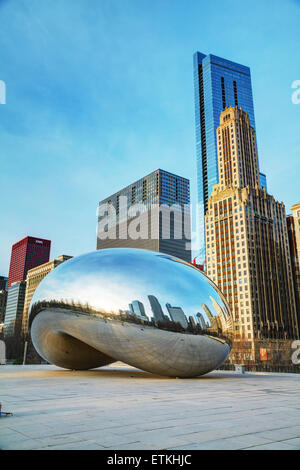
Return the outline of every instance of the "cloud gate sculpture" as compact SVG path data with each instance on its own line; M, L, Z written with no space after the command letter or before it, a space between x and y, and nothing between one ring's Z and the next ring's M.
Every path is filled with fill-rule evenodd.
M166 254L138 249L114 248L96 251L73 258L60 265L43 279L31 300L29 322L33 344L40 355L49 362L64 368L75 369L97 368L119 360L152 373L176 377L192 377L204 374L220 366L230 353L233 337L232 318L224 297L212 281L190 264Z

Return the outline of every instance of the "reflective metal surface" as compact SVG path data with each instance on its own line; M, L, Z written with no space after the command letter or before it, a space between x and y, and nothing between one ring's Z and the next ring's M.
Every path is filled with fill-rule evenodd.
M219 367L227 357L231 348L233 336L232 318L224 297L214 284L196 268L181 260L165 254L144 250L121 248L114 248L92 252L66 261L45 277L36 290L31 302L29 319L33 343L40 355L50 362L62 367L76 369L94 368L119 360L149 372L170 376L189 377L201 375Z

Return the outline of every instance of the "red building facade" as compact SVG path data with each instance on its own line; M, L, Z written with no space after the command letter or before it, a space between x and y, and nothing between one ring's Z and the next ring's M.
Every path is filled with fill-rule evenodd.
M51 242L52 241L28 236L13 245L12 248L7 289L9 288L12 283L19 281L23 281L26 279L27 271L30 269L40 265L49 261Z

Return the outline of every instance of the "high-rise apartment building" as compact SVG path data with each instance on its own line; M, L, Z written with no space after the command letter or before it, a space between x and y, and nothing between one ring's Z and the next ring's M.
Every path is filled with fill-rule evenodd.
M243 110L236 107L230 107L221 113L219 126L216 132L218 151L219 173L219 182L214 188L208 202L208 209L205 217L206 235L207 274L218 286L225 296L233 313L236 342L246 342L249 350L248 360L257 360L258 350L258 341L265 339L296 339L299 334L296 311L284 204L278 202L260 186L255 131L247 114Z
M296 304L298 316L298 322L300 326L300 203L291 206L292 214L287 216L287 222L289 241L290 250L291 258L291 263L293 276Z
M10 285L15 282L23 281L26 279L27 271L39 265L49 261L51 241L43 239L28 236L13 245L12 248L9 272L7 287L9 290Z
M59 265L73 256L61 255L55 259L31 269L27 271L26 284L26 291L25 296L24 309L22 317L22 330L24 334L28 334L28 316L30 304L31 300L36 289L45 276L48 274Z
M16 282L11 285L8 290L6 308L5 312L4 327L4 336L12 336L19 333L21 329L21 322L24 305L26 285L25 280L20 282Z
M190 191L189 186L189 180L163 170L159 169L155 171L102 201L99 203L98 220L97 249L118 247L141 248L166 253L177 257L189 262L191 261Z
M196 137L197 175L198 205L198 212L197 217L200 255L203 261L205 254L205 239L204 216L208 208L208 200L212 192L213 186L219 182L218 163L218 152L216 134L216 130L219 125L220 112L229 107L240 107L248 113L251 125L255 130L255 122L252 90L250 68L246 66L209 54L197 52L194 55L194 80L195 102ZM266 176L262 174L262 182L266 185Z

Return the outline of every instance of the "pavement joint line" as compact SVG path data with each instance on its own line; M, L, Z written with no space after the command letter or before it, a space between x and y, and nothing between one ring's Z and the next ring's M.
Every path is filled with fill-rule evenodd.
M300 374L246 374L243 378L232 372L217 371L199 379L176 381L144 374L127 366L125 371L115 370L110 366L102 370L69 372L60 370L54 366L35 366L34 374L31 366L0 367L1 386L4 390L5 406L13 411L21 400L22 404L9 423L3 421L7 434L0 447L57 449L64 448L133 449L135 445L139 448L171 449L183 447L205 448L205 442L212 449L221 446L238 448L242 450L268 446L296 449L300 438L299 387ZM130 436L124 438L125 428L130 429ZM128 380L128 373L137 376ZM19 392L13 393L16 386L20 387ZM191 399L194 403L192 412L190 408ZM233 443L241 437L243 442ZM63 423L58 429L56 423ZM177 411L174 417L174 405Z

